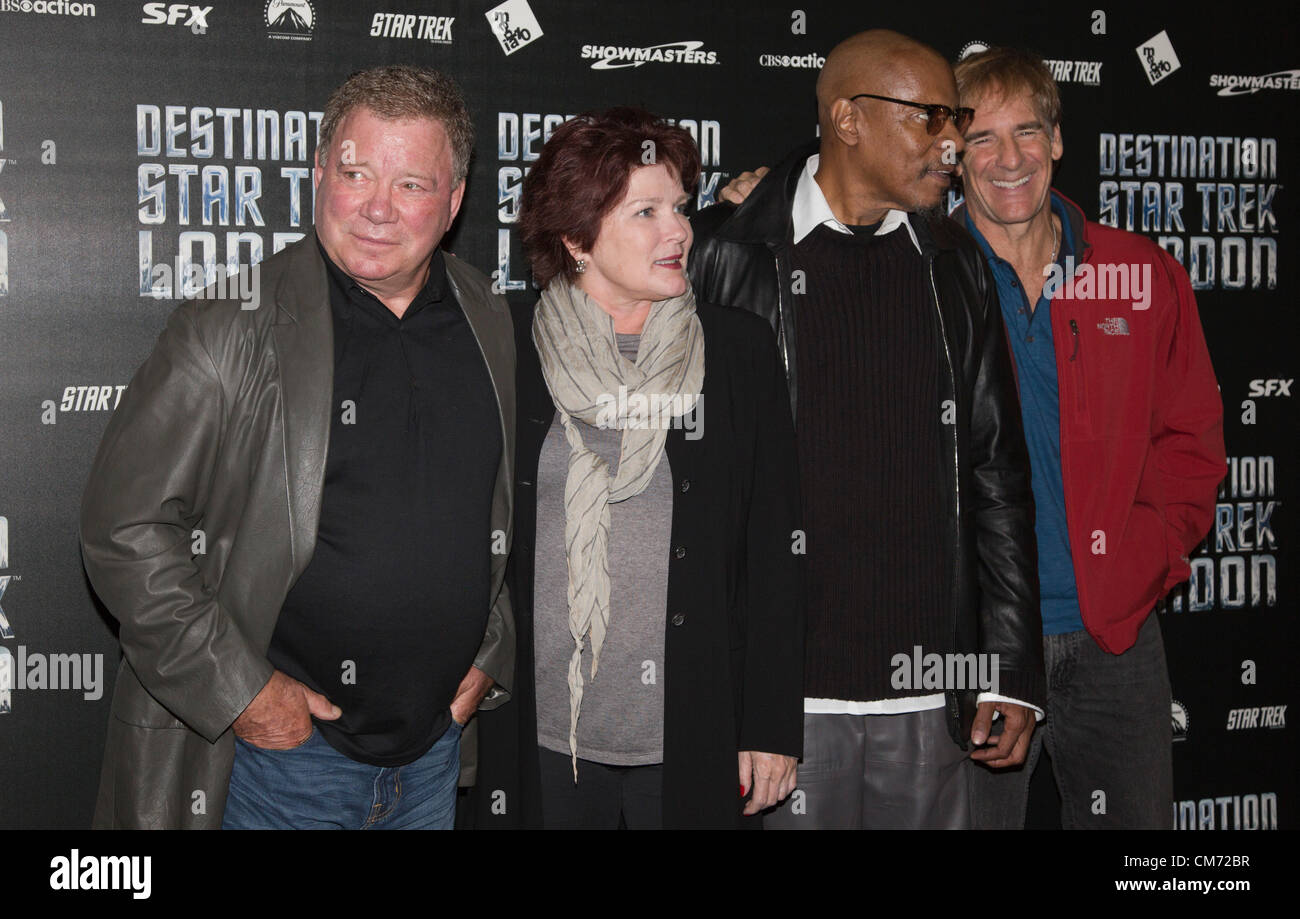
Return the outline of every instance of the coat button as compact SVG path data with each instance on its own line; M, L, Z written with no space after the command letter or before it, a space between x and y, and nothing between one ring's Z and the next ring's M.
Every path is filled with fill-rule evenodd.
M678 546L675 550L674 554L677 559L685 558L686 553L686 549L682 546Z
M691 484L690 479L683 479L680 484L680 491L684 493L689 491Z
M685 616L679 613L674 615L671 620L671 621L674 626L679 626L683 625L685 620Z

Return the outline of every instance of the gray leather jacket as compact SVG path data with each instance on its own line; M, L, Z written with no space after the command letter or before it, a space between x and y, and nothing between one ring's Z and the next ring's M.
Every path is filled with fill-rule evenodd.
M231 725L274 672L265 655L285 596L314 552L332 408L333 332L326 273L313 233L260 264L260 306L243 310L238 300L190 300L176 308L152 353L136 373L102 436L82 505L81 539L86 570L97 593L119 623L124 659L118 674L94 822L95 827L220 828L235 748ZM480 272L447 255L447 275L483 352L496 393L504 442L492 501L491 528L511 536L515 414L513 329L509 309ZM503 702L514 670L514 624L504 578L507 553L490 559L492 608L476 664L500 684L484 707ZM465 735L462 784L474 780L474 736ZM204 553L193 553L195 530L204 533Z

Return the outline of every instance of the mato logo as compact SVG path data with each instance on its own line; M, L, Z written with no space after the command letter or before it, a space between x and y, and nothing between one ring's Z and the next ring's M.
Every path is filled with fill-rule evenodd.
M649 62L718 65L716 51L701 51L703 41L692 40L671 42L653 46L641 47L584 45L581 50L581 59L595 59L591 69L599 70L620 69L641 66Z
M1149 82L1153 85L1179 69L1181 65L1166 31L1162 31L1137 47L1136 52Z
M544 34L540 25L526 0L508 0L484 13L503 51L507 56L539 38Z
M269 37L275 39L298 40L311 40L316 18L316 14L310 0L267 0L264 14Z

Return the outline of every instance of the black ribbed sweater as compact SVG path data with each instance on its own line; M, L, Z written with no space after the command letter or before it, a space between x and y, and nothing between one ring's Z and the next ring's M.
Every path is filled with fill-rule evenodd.
M821 226L793 248L792 268L803 271L805 292L797 295L795 348L799 371L797 434L808 558L808 623L805 692L807 697L865 701L924 694L934 690L895 688L891 682L893 656L920 645L925 653L951 650L950 568L944 556L945 502L950 501L943 466L948 445L941 402L942 345L923 262L905 227L877 237L867 227L852 236Z

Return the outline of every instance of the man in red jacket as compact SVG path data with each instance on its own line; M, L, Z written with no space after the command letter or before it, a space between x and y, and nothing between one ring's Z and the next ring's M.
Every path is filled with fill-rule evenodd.
M1045 743L1053 765L1065 828L1169 828L1172 802L1170 683L1154 604L1190 574L1188 556L1210 527L1218 484L1225 472L1221 401L1187 274L1172 257L1145 237L1086 221L1078 207L1051 189L1052 167L1062 154L1059 94L1050 72L1037 57L1011 49L991 49L962 60L955 68L962 104L977 110L965 138L963 165L966 204L952 216L977 238L994 273L1017 373L1034 490L1048 696L1047 715L1022 769L978 770L973 795L976 826L1023 827L1031 772Z

